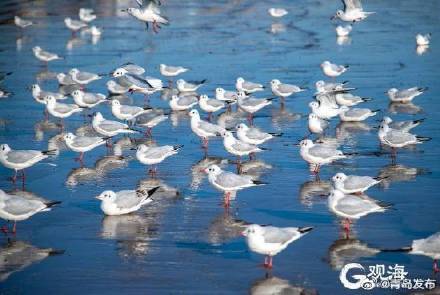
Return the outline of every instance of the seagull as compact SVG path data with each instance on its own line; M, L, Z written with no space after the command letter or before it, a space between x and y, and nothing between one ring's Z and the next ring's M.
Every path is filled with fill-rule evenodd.
M345 106L349 107L354 106L360 103L369 101L372 99L370 98L365 98L351 94L352 93L336 93L335 96L336 103L341 106Z
M73 81L78 84L85 85L97 80L101 79L104 76L98 74L87 72L77 70L79 69L74 68L70 70L69 73Z
M125 87L128 87L130 91L133 91L143 93L147 95L151 94L157 91L162 90L162 82L160 79L145 77L135 74L130 73L127 69L123 68L119 68L112 72L112 76L116 78L117 83Z
M224 171L217 165L214 164L205 169L205 171L208 175L208 179L211 184L217 189L224 192L225 194L224 202L226 207L229 207L231 194L236 192L245 188L256 186L265 185L266 183L256 180L252 179L252 177L245 175L241 175L230 172Z
M423 255L431 258L434 260L433 265L433 269L434 273L440 272L438 265L438 261L440 258L440 232L437 232L426 238L422 239L413 240L411 247L405 247L398 249L383 249L382 252L407 252L414 255Z
M13 194L9 194L0 189L0 218L4 219L8 221L14 221L12 233L16 233L16 222L26 220L32 216L37 213L46 211L50 211L53 206L62 203L59 201L52 201L42 200L39 198L31 198L20 195ZM3 226L2 231L8 234L9 229Z
M126 12L142 22L145 22L146 27L148 30L149 23L152 23L154 33L158 33L161 24L165 25L169 25L169 20L165 16L161 15L161 12L158 6L157 1L147 0L136 0L140 8L130 8L124 9L121 11Z
M168 117L168 116L164 114L163 110L157 109L151 109L150 111L141 115L136 117L135 120L135 125L147 128L146 135L151 137L152 135L152 128L159 124L169 118Z
M343 26L339 25L336 28L336 33L338 37L347 37L350 33L352 30L352 26L350 25Z
M39 103L44 104L46 104L44 98L47 96L51 96L55 98L57 100L63 100L68 98L67 96L57 92L51 92L42 90L38 84L34 84L31 86L32 94L33 98Z
M326 165L338 160L347 158L347 156L343 154L343 152L330 145L315 143L313 141L308 139L304 139L298 144L296 144L300 146L300 154L303 159L310 164L313 169L313 173L319 173L320 167L322 165Z
M115 81L114 80L110 80L106 83L107 89L111 95L118 95L127 93L129 91L129 87L128 87L121 85Z
M189 115L191 119L190 123L191 125L191 130L198 136L202 139L203 143L203 147L206 148L208 147L208 141L210 137L215 137L221 135L225 130L224 128L218 125L202 120L201 120L199 112L194 109L189 112Z
M54 53L49 52L44 50L39 46L35 46L32 50L33 50L34 56L41 61L43 61L47 63L51 61L55 60L64 59L58 55Z
M280 18L288 14L288 11L286 9L282 8L270 8L269 7L268 12L271 16L276 18Z
M400 90L396 88L392 88L387 91L387 93L392 103L393 102L408 103L412 101L415 97L420 95L429 89L426 86L425 88L419 87L411 87L413 88L404 89Z
M217 100L226 101L232 102L237 101L238 97L237 92L233 91L226 91L225 89L221 88L216 88L215 93L215 97Z
M309 106L314 114L316 114L319 118L324 119L330 119L337 116L342 112L345 110L341 108L333 108L325 105L325 104L317 102L318 101L313 101L309 103Z
M97 93L85 92L81 90L76 90L71 93L75 103L79 106L85 108L92 108L104 102L108 102L109 101L105 95L100 93Z
M201 109L206 112L210 114L209 115L222 109L225 107L225 103L223 101L215 99L209 99L207 95L201 95L199 98L199 102L198 102Z
M81 21L88 23L91 22L97 18L96 14L94 14L94 10L89 8L80 8L79 11L78 15Z
M128 214L134 212L138 210L143 206L152 202L153 201L152 196L160 187L155 187L147 191L139 189L140 190L124 190L117 192L107 190L101 193L96 199L101 200L101 210L107 215L119 215Z
M369 188L378 184L383 180L383 178L366 176L348 175L348 176L343 173L336 173L332 178L335 188L340 191L346 194L360 194L364 192L369 189Z
M261 84L255 83L248 81L244 80L244 78L240 77L236 79L236 87L237 91L242 91L249 94L249 93L253 93L258 91L262 91L264 90L264 86Z
M160 64L159 68L160 70L161 75L168 77L173 77L189 71L189 68L187 68L180 66L172 66L164 64Z
M225 131L221 133L221 134L223 138L223 143L226 150L230 153L239 157L244 156L250 155L254 153L259 152L266 150L268 149L264 148L261 148L255 145L247 143L241 140L235 138L231 132L229 131Z
M199 81L186 81L182 79L180 79L176 81L177 88L179 92L194 92L198 90L206 81L206 79Z
M104 118L100 112L96 112L93 117L92 124L93 129L100 134L106 137L112 137L118 135L118 134L137 133L137 131L131 129L127 124L116 121L104 119Z
M24 28L34 25L34 23L32 21L28 20L26 20L18 16L14 16L14 21L15 25L23 29Z
M417 34L416 37L416 42L417 46L428 46L430 44L431 34L432 33L429 33L424 35L422 34Z
M384 118L383 116L382 124L387 125L391 128L391 129L405 132L409 132L412 129L416 127L425 120L423 119L414 120L408 121L404 121L394 122L390 117L386 116Z
M353 108L349 109L346 105L341 107L341 111L339 114L340 120L344 122L360 122L365 120L370 117L374 116L381 110L371 110L367 108Z
M118 69L123 69L130 74L135 75L139 75L137 76L144 74L146 70L141 66L138 65L131 62L126 62L128 63L123 64L114 70L115 73Z
M114 99L111 102L111 110L113 115L120 120L123 120L130 121L137 117L138 116L147 112L152 108L148 107L142 107L126 105L121 105L121 104L118 100Z
M97 147L106 143L108 138L106 138L95 136L78 136L74 134L69 132L70 133L65 134L63 138L68 148L76 152L78 152L81 154L77 160L82 163L83 159L84 153L92 150Z
M147 165L155 165L160 163L170 156L175 155L184 145L178 145L170 146L172 145L156 146L149 146L142 144L137 147L136 152L136 157L142 164ZM156 174L156 167L149 171L154 175Z
M68 74L67 75L63 73L58 73L56 77L59 84L59 85L66 86L75 85L78 84L74 81L73 81L72 77Z
M279 97L285 98L297 93L305 91L306 89L301 88L298 86L289 84L285 84L281 83L279 79L273 79L271 82L271 89L273 94Z
M400 148L405 147L409 145L420 144L432 139L428 137L417 136L407 132L392 129L386 124L381 124L379 128L378 136L382 144L389 146L393 149L393 153L396 148Z
M282 133L267 133L262 131L255 127L250 127L243 123L239 123L241 124L236 125L237 136L239 140L252 145L259 145L273 138L273 137L277 137L282 136Z
M323 134L326 128L327 129L329 126L329 122L326 120L319 117L314 113L310 113L308 116L308 128L311 133L319 134Z
M366 18L370 15L376 13L374 12L367 12L363 10L360 0L342 0L342 1L344 5L344 10L337 10L336 14L331 18L334 19L338 18L342 20L342 21L351 22L358 22L365 19Z
M254 113L271 104L274 98L262 98L246 97L245 93L241 90L238 94L238 98L237 102L240 109L241 109L249 114L249 120L252 121L253 115Z
M55 117L63 119L68 117L75 113L84 111L82 110L84 109L75 104L66 104L57 102L55 98L54 97L49 95L45 97L46 104L46 108L49 114L50 114Z
M0 90L0 98L4 98L8 97L14 93L1 89Z
M17 172L21 169L23 179L23 183L25 178L24 169L28 168L39 162L45 159L50 155L54 155L54 151L21 150L12 150L7 143L0 146L0 163L7 168L15 170L15 173L11 180L15 183L17 176Z
M348 82L349 81L345 81L341 83L337 83L327 82L320 80L315 83L315 85L317 92L316 94L329 93L335 93L346 92L351 90L355 90L356 88L349 87L345 87Z
M321 65L321 68L323 72L326 76L334 78L339 76L345 72L346 72L349 67L348 65L340 65L334 64L328 61L324 61Z
M373 199L364 194L360 195L356 195L346 194L341 191L336 189L331 192L328 199L328 204L329 210L335 214L339 217L345 218L344 229L348 232L350 229L350 224L352 219L358 219L372 213L380 212L384 212L393 206Z
M169 103L170 108L174 111L184 111L190 109L194 106L198 104L198 100L196 96L182 96L172 95L171 99Z
M252 224L247 226L246 230L241 233L246 239L247 244L250 250L259 254L265 255L264 267L269 268L273 268L272 258L286 248L289 244L305 235L313 229L313 227L287 227L261 226L257 224Z
M73 34L82 29L88 26L87 23L81 20L74 20L69 17L68 17L64 19L64 22L67 28L72 31L72 35Z

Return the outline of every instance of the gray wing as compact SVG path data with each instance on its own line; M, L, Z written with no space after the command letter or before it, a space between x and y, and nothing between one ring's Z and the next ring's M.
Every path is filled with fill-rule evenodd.
M336 156L337 155L341 155L341 152L335 149L333 149L330 147L328 147L320 145L316 145L309 149L309 154L315 157L323 158L327 158Z
M236 141L232 146L235 150L239 151L248 152L246 151L251 151L259 147L257 147L257 146L240 141Z
M300 235L299 231L298 233L298 228L290 227L292 228L280 228L269 226L263 227L264 231L263 237L266 243L278 243L283 244L289 241L293 238Z
M246 106L255 107L260 105L266 102L266 100L260 99L254 99L250 98L245 100L240 103L241 105Z
M199 121L198 127L204 131L210 133L220 133L224 131L224 128L218 125L214 124L204 121Z
M137 106L121 105L120 109L122 113L126 114L135 115L140 112L144 110L143 108Z
M16 150L14 151L10 151L7 155L7 161L11 162L12 163L23 163L28 161L36 157L41 155L41 152L39 151L27 150Z
M252 184L252 179L250 176L240 175L235 174L230 172L222 172L222 173L218 175L215 181L217 184L225 188L234 188L238 187L245 186Z
M360 214L375 211L380 207L375 202L369 199L365 199L358 196L350 195L345 195L345 197L343 198L336 204L335 209L348 215L356 215Z
M407 97L416 95L420 93L418 87L414 87L412 88L406 89L398 91L396 96L399 97Z
M76 109L80 108L76 105L72 104L67 104L57 103L55 106L54 110L59 113L68 113L75 109Z
M81 81L93 79L99 77L99 76L93 73L85 72L79 72L77 75L78 80L82 80Z
M278 86L278 90L283 93L297 92L301 89L299 87L295 85L285 84L281 84Z
M249 89L251 90L257 88L261 88L262 86L261 84L253 83L254 82L245 81L243 84L243 88L245 89Z
M126 77L127 81L133 85L137 86L136 87L149 89L154 87L149 83L149 82L142 77L137 75L127 74L122 77Z
M87 147L96 144L100 142L104 142L104 139L100 137L96 137L80 136L76 136L72 144L73 146L78 147Z
M409 133L401 132L395 130L391 130L384 136L384 140L394 144L404 144L410 142L416 141L416 137L413 135Z
M215 99L211 99L207 101L208 104L213 107L223 107L224 105L225 104L221 101Z
M345 116L350 117L356 118L359 117L363 116L370 112L370 110L365 108L352 108L354 109L349 109L349 110L345 112Z
M124 64L120 67L122 68L129 72L130 74L137 75L143 75L141 74L145 73L145 69L142 67L133 63L127 63L125 64Z
M53 58L58 55L56 55L56 54L48 52L48 51L41 50L40 53L41 56L47 59Z
M198 102L197 97L195 96L181 96L177 102L178 105L183 106L187 106L192 104Z
M83 101L87 104L93 104L98 102L106 98L105 97L105 96L98 94L89 93L85 93L83 99Z
M159 158L163 157L169 153L174 149L172 148L174 147L166 145L168 146L152 147L150 147L144 154L146 157L151 158Z
M35 200L30 200L22 198L16 196L12 196L12 197L6 199L4 203L6 204L3 208L4 211L9 213L13 215L20 215L27 214L33 212L37 212L45 208L47 206L42 203L42 202Z
M248 138L254 139L261 140L266 138L269 134L261 131L256 128L250 128L247 132L246 134Z
M115 203L119 208L123 209L127 209L132 208L136 206L143 200L142 196L140 196L133 190L124 190L126 191L121 191L117 193L117 199L116 197Z
M375 182L376 181L372 178L368 176L348 176L344 183L344 187L347 189L351 190L356 189L363 188L368 186Z
M101 128L108 131L117 131L123 129L127 129L128 127L126 124L115 121L105 120L100 123L99 126Z
M345 11L358 9L362 10L362 6L360 0L342 0L344 5L344 9Z

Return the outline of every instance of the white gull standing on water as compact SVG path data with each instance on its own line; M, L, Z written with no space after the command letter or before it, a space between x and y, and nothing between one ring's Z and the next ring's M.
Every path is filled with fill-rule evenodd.
M366 176L348 175L341 173L336 173L332 178L334 184L336 189L341 191L346 194L355 194L362 193L367 190L371 187L376 185L380 183L383 178Z

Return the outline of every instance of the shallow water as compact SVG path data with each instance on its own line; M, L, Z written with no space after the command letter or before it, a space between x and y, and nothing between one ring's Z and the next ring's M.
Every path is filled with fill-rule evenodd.
M391 165L390 155L372 156L379 148L374 117L361 126L339 125L332 121L333 132L346 139L342 149L361 153L351 159L322 169L320 177L323 182L339 171L362 175L393 174L388 184L370 189L368 193L371 197L395 204L395 210L369 216L355 223L351 240L344 241L337 220L327 209L325 197L309 197L317 184L296 149L291 145L306 134L307 103L312 99L312 90L288 99L283 109L278 102L258 113L255 124L269 131L283 132L284 136L269 143L271 150L257 156L267 166L260 177L269 185L241 191L228 213L221 206L221 194L213 189L205 179L199 179L197 165L204 157L197 138L191 133L187 115L176 114L153 130L154 139L160 144L185 144L181 152L160 164L158 177L164 190L152 205L133 215L117 217L104 217L94 196L106 189L120 190L156 186L130 150L124 150L125 161L104 168L105 146L85 154L85 169L80 169L73 152L64 150L46 162L57 165L40 164L28 170L25 190L49 199L63 201L60 207L18 224L18 236L11 238L37 247L65 250L64 254L51 257L22 268L0 283L0 293L121 293L245 293L265 284L273 284L276 279L265 280L265 270L259 265L264 257L249 252L243 239L239 237L240 221L281 226L316 226L315 230L276 256L271 276L322 294L351 294L339 283L339 264L334 259L339 245L359 240L371 247L399 247L407 245L414 239L424 238L440 229L438 190L439 166L438 92L439 86L439 1L429 1L364 1L366 10L379 12L366 21L356 25L348 44L339 46L329 17L340 7L339 1L185 1L165 0L163 10L173 23L156 35L145 31L144 26L119 12L131 1L82 1L81 6L94 7L100 17L95 23L105 30L99 41L80 36L73 38L62 22L65 16L75 16L80 4L75 1L5 1L0 4L0 71L13 71L0 86L15 93L12 97L0 99L0 141L21 149L46 149L60 131L43 124L43 107L35 102L26 87L38 79L45 89L56 90L55 80L40 80L54 72L62 72L74 67L84 70L105 73L128 60L147 67L148 74L159 76L158 65L162 63L189 66L193 70L181 76L187 79L208 79L209 83L199 91L211 95L217 86L232 90L236 77L267 83L273 78L314 88L314 82L324 78L318 65L325 59L350 65L350 70L341 78L359 89L354 93L373 98L365 107L379 109L397 119L428 118L417 130L417 134L434 137L432 141L409 150L399 151L397 162L403 168L415 168L405 175ZM411 278L432 278L431 258L394 253L381 254L354 259L364 266L379 264L404 264ZM392 87L417 86L429 87L429 91L419 97L409 106L390 105L384 91ZM66 56L65 61L55 61L45 68L33 57L31 48L36 45ZM422 56L416 53L414 37L417 32L432 32L432 46ZM213 160L232 159L225 151L221 141L210 142L209 155ZM11 23L15 14L35 20L39 24L22 32ZM274 22L265 10L274 5L287 8L291 14ZM66 119L66 130L73 131L87 123L81 115ZM12 171L0 167L0 188L7 191L15 189L7 179ZM156 93L151 99L151 105L167 108L167 102ZM105 79L91 84L87 90L105 92ZM139 106L144 102L142 96L134 95L128 99ZM96 108L111 119L110 107L103 105ZM226 164L224 169L235 170L234 164ZM1 242L6 245L7 237L1 237Z

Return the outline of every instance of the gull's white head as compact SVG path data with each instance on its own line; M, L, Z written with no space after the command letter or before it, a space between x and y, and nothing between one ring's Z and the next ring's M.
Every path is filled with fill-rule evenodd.
M224 89L219 87L220 88L216 88L215 92L216 90L216 94L224 94L225 92L225 90Z
M236 82L238 85L242 85L242 84L244 81L245 80L241 77L240 77L238 78L237 78Z
M242 130L240 131L245 131L249 129L249 128L246 124L242 123L241 123L236 126L236 130L238 131Z
M72 76L78 74L79 72L80 71L76 68L72 68L68 73Z
M68 142L72 142L76 136L72 133L70 132L66 134L63 137L63 138L66 143Z
M77 98L82 97L82 96L84 93L84 92L80 90L76 90L71 93L73 97Z
M388 131L389 133L390 127L386 124L381 123L379 127L379 132L378 130L379 135L383 135L387 133Z
M392 119L390 117L386 116L384 117L383 118L382 123L387 125L391 123L392 121Z
M313 141L309 139L305 139L301 141L300 141L299 145L301 149L307 149L313 147L314 145Z
M309 107L313 110L317 110L315 109L319 108L319 103L315 101L313 101L309 103Z
M40 86L37 84L32 84L31 89L33 93L39 93L41 90Z
M56 103L56 101L55 97L54 97L51 95L47 95L44 99L45 103L50 106L53 105L57 104Z
M183 86L185 82L183 79L178 79L176 82L177 85Z
M201 95L200 94L199 101L207 101L208 100L208 96L205 94Z
M113 71L112 76L115 77L120 77L128 73L128 71L126 69L122 68L117 68L117 69Z
M280 84L281 84L280 80L276 79L272 79L274 80L271 80L271 86L274 86L275 87L279 85Z
M321 63L321 67L326 67L330 65L330 62L328 61L323 61L325 62Z
M104 120L103 115L99 112L97 112L94 114L93 121L102 121Z
M234 137L232 133L233 132L227 131L223 131L222 133L221 131L221 136L226 140L234 139Z
M393 97L398 91L398 89L396 88L392 88L388 90L387 93L390 97Z
M118 107L122 104L119 103L121 102L115 99L114 98L111 102L111 106L114 107Z
M242 233L242 235L248 238L250 238L254 236L262 236L263 230L261 226L256 224L254 224L247 226L247 227Z
M34 46L32 49L34 50L32 51L36 53L41 51L42 50L40 46Z
M210 175L215 175L213 176L220 174L222 171L220 167L214 164L215 165L210 165L209 167L205 169L205 172Z
M322 80L320 80L315 83L315 87L318 89L323 87L325 86L325 82Z
M243 99L247 97L246 93L243 91L238 91L237 94L238 99Z
M0 147L0 155L2 155L7 154L10 150L11 152L11 149L8 144L1 144Z
M116 193L114 191L108 190L103 192L98 196L95 198L104 202L108 201L112 201L115 200L116 196Z
M146 152L149 148L148 146L144 144L140 144L139 146L138 144L137 151L138 152Z
M179 100L179 96L175 95L172 95L171 100L172 101L178 101Z
M200 118L199 112L195 109L191 110L188 114L192 119L192 117L196 118Z
M335 184L338 183L344 182L347 178L347 176L343 173L339 173L335 174L332 178L332 179Z

